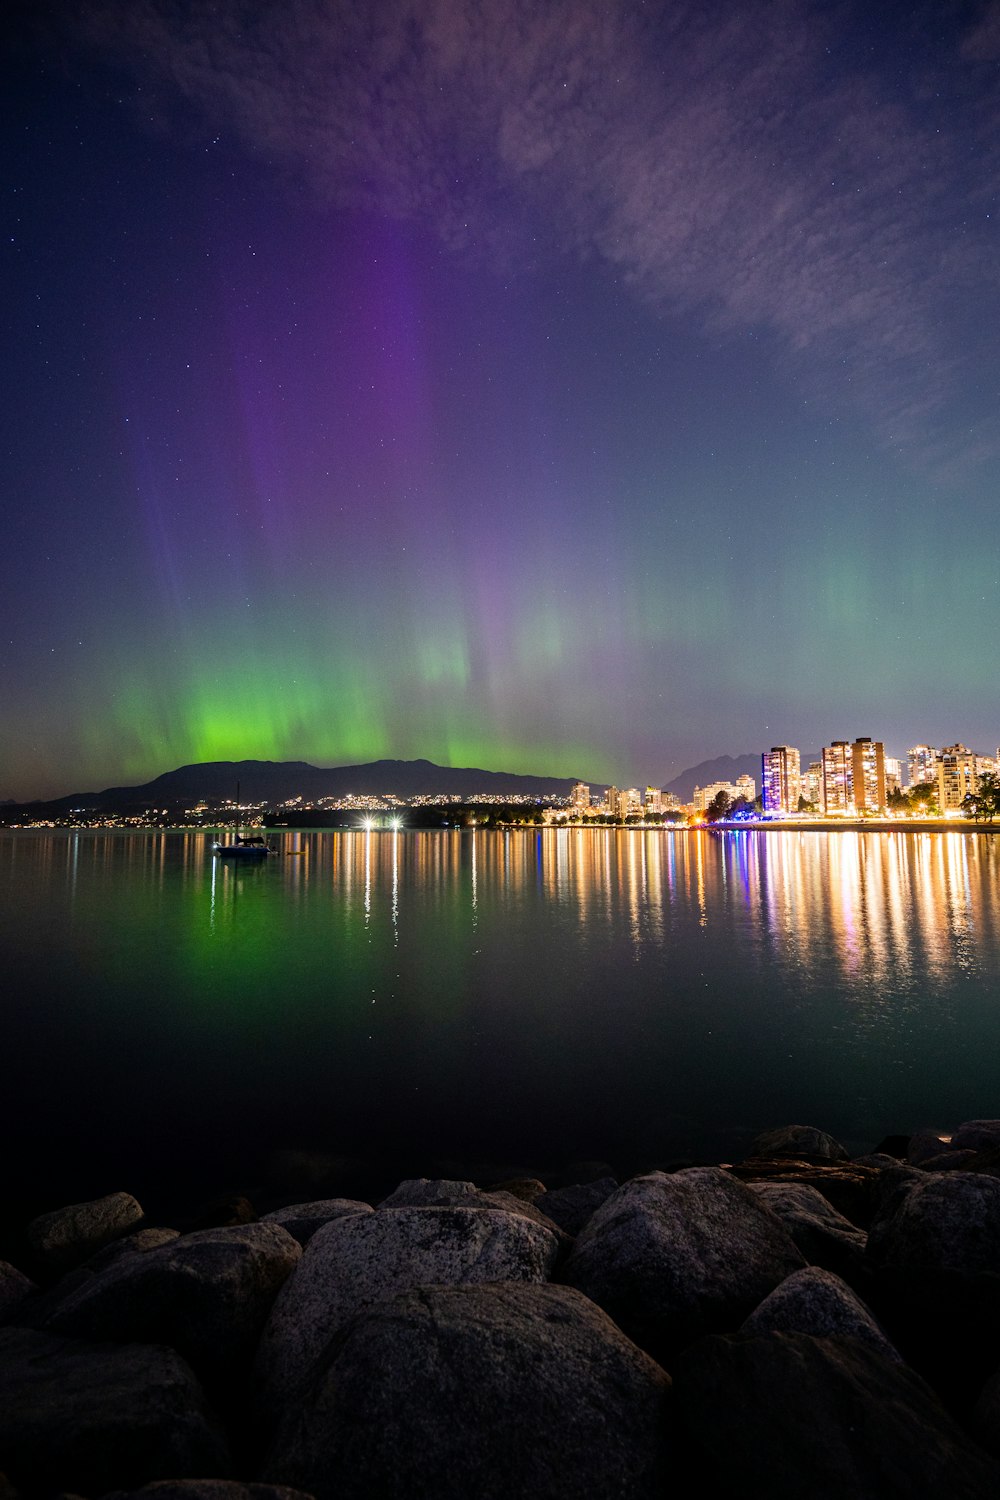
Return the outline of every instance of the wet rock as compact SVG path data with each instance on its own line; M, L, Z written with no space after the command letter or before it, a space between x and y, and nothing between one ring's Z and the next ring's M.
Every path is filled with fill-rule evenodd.
M558 1241L548 1230L505 1210L456 1207L380 1209L377 1213L339 1218L315 1233L299 1264L275 1302L258 1350L256 1371L265 1406L275 1411L292 1398L331 1337L355 1314L399 1291L422 1285L456 1285L514 1281L545 1281L558 1253Z
M817 1337L851 1337L868 1342L892 1362L901 1362L901 1357L867 1307L839 1277L816 1266L811 1266L790 1276L765 1298L742 1325L740 1333L792 1332L808 1334Z
M620 1185L613 1177L606 1177L599 1180L556 1189L542 1194L536 1201L536 1206L567 1233L572 1236L579 1234L593 1214Z
M198 1231L143 1254L132 1255L72 1288L57 1303L47 1305L40 1325L52 1332L117 1341L163 1342L182 1353L206 1379L236 1372L250 1360L274 1298L302 1254L300 1245L277 1224L258 1224Z
M951 1138L951 1144L954 1149L970 1149L976 1151L1000 1149L1000 1119L966 1121L954 1131Z
M781 1159L771 1160L751 1159L727 1168L734 1178L746 1182L767 1181L805 1184L822 1193L837 1211L858 1227L867 1228L878 1199L882 1174L880 1170L849 1161L827 1164L803 1160Z
M868 1256L874 1265L963 1273L996 1272L1000 1267L1000 1179L961 1171L897 1180L872 1223L868 1243Z
M61 1338L27 1329L0 1329L0 1465L15 1486L29 1494L66 1490L101 1496L110 1489L144 1484L149 1480L195 1474L224 1476L230 1470L226 1446L208 1411L202 1390L189 1366L172 1350L136 1344L120 1347Z
M866 1234L837 1212L820 1192L807 1184L769 1181L748 1184L782 1221L792 1239L809 1263L821 1266L840 1275L855 1275L860 1267L867 1240Z
M750 1157L765 1160L788 1158L801 1160L811 1158L826 1161L848 1161L848 1153L841 1144L828 1134L814 1127L799 1125L790 1125L765 1132L757 1136L751 1144Z
M336 1198L292 1205L277 1209L262 1216L261 1222L279 1224L304 1247L319 1228L335 1219L353 1214L368 1214L373 1212L372 1205L362 1201L342 1198Z
M314 1383L283 1422L263 1472L272 1481L297 1484L321 1500L368 1500L374 1496L412 1497L416 1500L508 1500L517 1495L574 1500L583 1495L649 1500L669 1494L668 1376L585 1298L565 1287L509 1285L453 1288L427 1287L398 1295L352 1322L326 1352Z
M82 1262L104 1245L118 1238L143 1219L143 1210L135 1198L126 1192L117 1192L95 1200L68 1206L39 1216L27 1226L26 1235L31 1248L42 1264L55 1270L65 1269Z
M733 1338L714 1336L694 1345L678 1358L674 1372L676 1399L682 1421L702 1448L705 1488L710 1493L759 1494L775 1500L843 1500L847 1496L878 1500L981 1500L995 1496L1000 1474L994 1462L968 1439L915 1372L889 1360L869 1344L856 1340L820 1339L797 1333L773 1333Z
M7 1315L12 1313L25 1299L37 1290L35 1284L14 1266L5 1261L0 1261L0 1323Z
M781 1222L754 1193L719 1168L693 1168L669 1175L657 1172L627 1181L597 1210L577 1240L563 1270L562 1279L596 1301L640 1345L660 1357L681 1344L716 1328L734 1328L783 1279L805 1263Z

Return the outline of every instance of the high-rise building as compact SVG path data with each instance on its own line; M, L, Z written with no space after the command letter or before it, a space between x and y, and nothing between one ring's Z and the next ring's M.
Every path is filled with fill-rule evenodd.
M846 741L836 741L822 750L822 790L823 810L825 814L845 814L853 811L853 755L850 743Z
M646 810L652 812L659 812L663 811L662 793L660 789L652 786L647 786L645 790L645 796L644 800Z
M978 782L976 756L962 744L943 747L940 753L937 766L938 801L941 812L960 809L964 798L969 793L975 791Z
M854 811L860 815L884 812L886 807L886 789L884 744L865 737L858 737L852 747L852 782Z
M776 814L797 812L801 782L799 749L787 746L777 746L762 755L762 790L763 808L766 813Z
M590 786L581 782L573 784L570 801L573 808L577 810L589 810L591 801Z
M737 777L735 783L736 795L752 804L756 797L756 784L750 774L743 773Z
M926 745L918 745L910 748L908 752L909 784L910 788L925 783L937 781L937 770L938 752L936 748Z
M821 807L823 802L823 791L822 760L810 762L801 778L801 795L816 808Z
M900 792L902 784L902 767L899 759L892 757L886 756L884 760L886 791L887 795L892 792Z

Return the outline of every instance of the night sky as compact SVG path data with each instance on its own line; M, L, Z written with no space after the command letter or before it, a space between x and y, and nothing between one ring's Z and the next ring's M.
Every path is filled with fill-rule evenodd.
M943 0L902 6L777 0L709 5L578 0L284 0L277 4L130 2L8 12L4 35L3 435L0 444L0 797L25 798L145 779L188 761L253 757L337 764L389 756L631 784L661 783L703 757L872 735L897 754L916 741L998 746L1000 263L1000 5Z

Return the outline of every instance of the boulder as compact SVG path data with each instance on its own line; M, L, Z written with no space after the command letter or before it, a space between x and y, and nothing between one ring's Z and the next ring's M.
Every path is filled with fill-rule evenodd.
M951 1149L951 1138L933 1130L921 1130L916 1132L909 1138L905 1155L907 1163L914 1166L922 1166L926 1160L936 1157Z
M262 1216L261 1222L279 1224L304 1247L319 1228L335 1219L353 1214L368 1214L374 1211L368 1202L341 1198L336 1198L296 1204L274 1210Z
M135 1198L126 1192L116 1192L96 1200L69 1206L41 1215L30 1222L26 1231L28 1242L41 1263L54 1270L66 1269L85 1260L104 1245L118 1238L143 1219L143 1210Z
M860 1266L867 1240L866 1234L837 1212L820 1192L807 1184L769 1181L748 1184L778 1216L807 1262L844 1275L856 1274Z
M428 1500L509 1500L516 1496L577 1500L583 1495L649 1500L669 1494L670 1431L667 1419L670 1378L585 1298L565 1287L506 1284L457 1288L427 1287L399 1294L353 1321L328 1348L311 1387L287 1414L263 1470L268 1480L300 1486L320 1500L371 1500L372 1496Z
M878 1200L882 1175L880 1169L853 1162L822 1162L786 1158L773 1160L753 1159L726 1168L734 1178L746 1182L764 1181L805 1184L822 1193L837 1211L858 1227L866 1228Z
M618 1182L612 1177L606 1177L599 1180L556 1189L544 1193L536 1199L536 1206L549 1218L568 1234L575 1237L584 1227L592 1215L618 1187Z
M303 1252L297 1242L277 1224L254 1224L194 1232L147 1252L126 1257L100 1273L74 1285L58 1300L49 1299L39 1323L48 1331L88 1338L101 1338L119 1342L163 1342L180 1352L208 1379L238 1372L250 1359L276 1294Z
M767 1131L757 1136L751 1144L750 1157L768 1160L785 1158L802 1159L812 1158L824 1161L848 1161L848 1152L836 1139L815 1127L799 1125L791 1125Z
M26 1298L37 1290L34 1283L14 1266L5 1261L0 1261L0 1322L4 1321Z
M256 1372L265 1407L276 1411L295 1395L307 1378L313 1364L333 1335L357 1313L397 1292L423 1285L459 1285L499 1282L545 1281L558 1253L557 1239L546 1229L506 1210L458 1207L381 1209L374 1214L341 1217L315 1232L297 1268L277 1297L259 1346Z
M913 1269L970 1273L1000 1271L1000 1179L985 1175L958 1171L897 1179L870 1227L867 1255L874 1265Z
M815 1265L791 1275L763 1300L742 1325L740 1333L795 1332L820 1337L858 1338L871 1344L892 1362L901 1362L901 1357L865 1305L839 1277Z
M719 1328L736 1328L746 1315L788 1275L804 1266L804 1260L777 1216L762 1203L760 1197L719 1168L695 1168L668 1175L656 1172L627 1181L598 1209L579 1236L562 1272L562 1279L599 1303L635 1341L658 1357L689 1340Z
M561 1236L562 1232L556 1224L546 1216L536 1204L503 1189L482 1190L469 1181L442 1179L413 1179L402 1182L386 1199L379 1203L377 1211L406 1207L436 1207L457 1206L495 1210L501 1208L529 1219Z
M1000 1119L985 1119L965 1122L954 1131L951 1138L951 1144L954 1149L970 1149L978 1152L993 1149L1000 1149Z
M128 1234L121 1239L115 1241L99 1250L84 1263L83 1269L89 1273L99 1272L121 1259L131 1255L144 1253L180 1238L180 1232L174 1228L150 1226Z
M680 1419L702 1451L702 1493L765 1495L771 1500L841 1500L845 1497L889 1500L993 1500L1000 1476L995 1463L965 1436L917 1374L858 1339L819 1339L800 1333L773 1333L732 1338L713 1336L694 1345L680 1356L674 1368L674 1389Z
M170 1349L134 1344L123 1347L67 1339L22 1328L0 1329L0 1466L17 1488L29 1494L66 1490L101 1496L109 1489L141 1485L150 1480L196 1474L225 1476L230 1470L226 1446L209 1413L200 1385L184 1360Z
M972 1169L980 1160L980 1154L971 1150L945 1150L938 1155L922 1159L920 1166L922 1171L929 1172L935 1172Z
M535 1202L546 1190L545 1184L540 1179L533 1177L513 1177L492 1184L488 1190L491 1194L506 1193L524 1202L531 1203Z

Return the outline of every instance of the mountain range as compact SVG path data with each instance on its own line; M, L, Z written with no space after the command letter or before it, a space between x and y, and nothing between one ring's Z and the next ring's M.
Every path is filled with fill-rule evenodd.
M5 804L57 815L73 810L126 812L160 806L171 809L204 801L212 805L235 797L238 784L241 802L274 804L301 796L305 801L392 792L405 799L420 795L456 795L462 797L485 793L531 797L568 796L574 778L543 777L469 768L451 768L422 760L382 760L359 765L323 769L306 762L222 761L185 765L138 786L117 786L98 791L76 792L57 799L21 804ZM685 803L691 800L695 786L732 780L747 773L760 785L760 755L719 756L688 768L663 787ZM603 791L605 783L591 783L593 791Z

